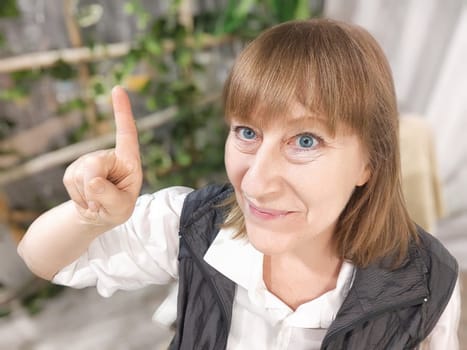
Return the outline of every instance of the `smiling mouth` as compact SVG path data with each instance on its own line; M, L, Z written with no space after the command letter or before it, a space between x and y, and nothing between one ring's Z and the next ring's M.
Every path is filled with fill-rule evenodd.
M257 207L247 200L248 208L250 213L254 216L263 219L269 220L283 217L292 212L288 211L278 210L273 209L261 208Z

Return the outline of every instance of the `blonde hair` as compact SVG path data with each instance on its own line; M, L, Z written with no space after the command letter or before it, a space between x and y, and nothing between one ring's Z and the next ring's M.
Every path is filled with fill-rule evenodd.
M356 132L369 155L370 178L364 186L357 187L339 217L334 235L338 254L358 266L363 267L388 255L394 257L395 267L406 256L410 240L416 239L416 229L406 210L401 188L397 104L390 67L383 52L375 40L367 31L360 27L328 19L313 19L305 21L291 21L272 27L261 34L245 48L236 61L225 84L223 94L225 115L228 122L233 118L242 122L248 122L259 116L253 112L258 108L262 109L261 118L263 123L284 115L293 103L300 103L309 111L326 117L329 130L334 133L341 127ZM240 235L246 235L243 215L233 195L223 204L229 206L228 215L224 225L236 227Z

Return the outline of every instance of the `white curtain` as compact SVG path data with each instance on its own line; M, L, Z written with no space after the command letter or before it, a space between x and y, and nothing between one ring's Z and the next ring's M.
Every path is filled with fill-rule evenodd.
M361 25L374 35L386 52L393 71L401 113L415 114L424 117L432 127L443 191L446 211L446 215L452 217L467 216L467 1L461 0L325 0L325 16L355 23Z

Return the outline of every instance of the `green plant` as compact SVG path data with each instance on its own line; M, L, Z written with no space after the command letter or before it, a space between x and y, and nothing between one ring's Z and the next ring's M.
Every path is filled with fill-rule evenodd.
M265 28L275 24L294 19L304 19L319 15L319 13L313 13L308 0L290 0L286 1L282 0L229 0L225 10L219 14L216 29L217 33L233 33L246 38L250 38L255 36Z
M17 101L28 97L33 89L35 88L35 83L42 79L49 77L58 80L71 80L76 78L76 68L62 60L58 60L54 65L48 68L35 69L18 71L11 73L10 78L13 83L10 88L5 88L0 91L0 100L11 101Z
M141 151L146 190L150 191L169 186L181 184L194 187L223 176L223 151L226 132L222 116L222 108L219 100L208 103L200 103L206 96L221 91L207 91L197 77L204 75L210 69L209 64L200 59L201 54L208 54L212 49L203 47L202 42L206 38L227 36L241 44L255 36L266 27L293 18L303 18L312 15L307 1L301 0L282 1L278 0L228 0L227 7L193 14L193 26L181 24L178 17L180 0L172 0L168 12L154 19L138 0L131 0L124 4L127 14L135 18L139 30L129 53L124 57L106 62L105 70L97 63L87 63L90 75L87 85L79 95L60 104L51 114L85 113L91 101L104 98L108 100L111 87L116 84L127 84L130 78L138 74L144 75L143 83L131 92L131 98L138 108L136 114L140 115L177 105L178 113L173 121L157 129L140 133ZM63 61L57 61L52 67L20 71L9 75L10 83L0 91L0 101L12 103L27 103L32 90L36 88L42 78L78 85L78 67ZM32 315L39 312L47 300L61 291L63 287L48 285L23 298L22 303ZM98 126L83 118L83 122L68 135L71 144L89 137L89 131ZM0 7L0 16L18 16L19 11L15 0L5 0ZM15 116L1 116L0 121L0 139L15 127ZM57 200L38 198L33 201L38 210L47 209L57 204ZM113 123L111 113L103 114L98 110L95 123ZM9 309L0 309L0 317L8 314ZM87 45L92 49L97 44L93 42Z
M15 17L19 17L20 13L16 0L2 0L2 3L0 7L0 18Z
M135 46L116 73L116 79L121 81L128 74L143 62L153 72L153 76L139 92L146 100L147 110L155 110L174 105L180 107L176 122L166 128L164 133L146 133L142 138L143 162L145 169L145 179L152 189L180 183L191 186L196 186L205 181L213 173L223 172L223 144L226 132L222 120L222 110L219 104L209 105L203 108L197 107L197 102L206 92L201 89L194 78L194 73L206 71L207 67L197 60L197 55L203 48L193 43L199 42L203 35L212 34L219 36L228 34L243 38L253 37L266 27L279 22L295 18L304 18L312 16L308 1L296 0L288 2L276 0L229 0L226 9L198 14L193 17L193 28L188 28L178 22L177 17L179 1L173 1L168 13L162 17L151 20L139 1L134 0L127 3L126 8L127 12L136 17L141 32ZM170 40L174 42L174 50L167 52L164 48L164 43Z
M208 135L205 131L212 125L212 120L219 119L219 109L212 106L201 108L197 104L203 94L193 74L206 68L196 60L196 54L201 49L197 44L197 34L177 21L178 2L174 1L168 12L165 16L151 20L148 17L147 12L138 1L130 1L125 7L128 13L136 17L140 33L132 49L119 66L114 75L116 82L121 82L139 66L144 66L152 76L137 93L144 100L147 111L153 111L176 105L179 109L175 122L162 128L164 131L146 132L141 137L143 163L146 183L152 190L177 183L196 186L199 179L209 171L219 171L222 164L214 157L208 156L209 148L222 150L222 141L215 136L208 142L203 143L196 139L200 133ZM168 42L172 43L173 49L166 49ZM221 120L216 128L221 129Z
M166 13L154 18L139 0L129 0L123 5L128 16L134 17L138 32L130 51L126 56L114 61L110 69L103 72L97 63L86 64L91 75L86 88L80 95L59 105L55 113L64 114L76 111L84 114L93 100L108 96L112 85L125 84L136 74L141 74L145 77L131 96L138 106L138 115L174 106L179 107L175 120L160 129L141 133L141 146L146 184L151 189L177 184L196 186L205 181L211 174L223 173L223 143L226 132L223 124L222 111L219 102L200 105L199 101L214 91L205 91L197 78L207 72L209 67L199 59L201 53L205 54L210 51L200 44L207 38L227 36L241 42L255 36L266 27L292 18L305 18L313 15L307 0L228 0L225 7L193 14L192 25L179 22L180 0L172 0ZM78 80L77 67L60 61L50 68L19 72L10 75L14 83L0 93L0 100L19 101L27 98L36 81L45 77L62 81L74 81ZM97 128L93 123L112 122L112 115L98 112L95 121L86 120L69 135L71 144L89 136L89 131ZM88 45L93 48L96 43L92 42Z
M66 288L63 286L57 285L50 283L46 283L32 293L28 294L22 298L21 302L28 312L32 315L36 314L42 310L47 300L52 298L56 296L62 292Z
M2 140L10 131L10 130L14 128L15 124L15 122L8 118L4 116L1 116L0 119L0 140ZM1 151L0 154L2 153Z

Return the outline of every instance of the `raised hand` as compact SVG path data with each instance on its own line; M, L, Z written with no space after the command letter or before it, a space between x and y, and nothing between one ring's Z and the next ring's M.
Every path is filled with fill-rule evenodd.
M131 110L129 98L123 88L117 86L112 91L112 98L116 127L116 144L115 149L97 151L80 157L67 168L63 179L65 186L81 217L87 223L95 225L114 226L125 222L132 213L141 188L142 180L142 173L137 130Z

